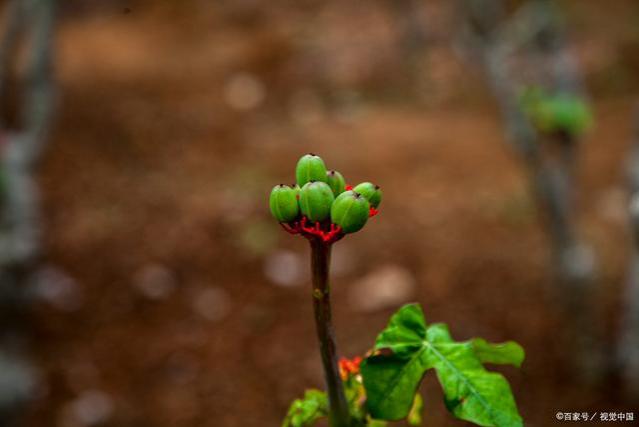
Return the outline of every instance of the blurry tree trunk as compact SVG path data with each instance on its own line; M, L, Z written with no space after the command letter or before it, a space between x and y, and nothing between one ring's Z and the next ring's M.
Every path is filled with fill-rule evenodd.
M531 0L523 4L512 18L507 16L502 0L465 0L468 34L498 103L512 143L525 162L537 202L542 208L552 245L554 271L561 305L565 314L567 335L576 347L570 352L578 357L577 364L584 379L594 379L599 375L602 367L600 343L593 310L592 292L596 274L595 258L591 248L578 240L573 209L575 153L578 141L568 134L542 135L531 122L521 106L519 97L524 85L511 69L510 56L514 51L523 51L525 65L538 74L542 84L554 92L581 95L582 91L579 75L572 56L569 52L551 0Z
M621 328L617 350L617 360L626 392L635 399L639 399L639 108L635 118L636 123L635 140L628 167L630 194L630 203L629 207L630 221L633 239L633 249L626 281L626 286L622 301L623 305Z
M7 83L23 48L26 58L21 88L17 96L18 125L11 129L6 120L6 111L0 111L0 172L2 176L0 211L0 306L2 310L0 332L0 425L8 426L21 405L29 396L34 380L33 370L23 354L24 350L16 342L24 342L24 319L28 296L41 253L41 226L38 189L33 177L47 141L54 108L55 93L52 72L52 49L55 15L55 0L13 0L8 3L0 48L0 99L6 108Z

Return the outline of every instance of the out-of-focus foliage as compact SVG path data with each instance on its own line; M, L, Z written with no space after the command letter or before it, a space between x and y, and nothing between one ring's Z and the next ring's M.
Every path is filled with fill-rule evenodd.
M538 87L529 87L523 91L520 97L521 106L537 128L542 132L549 134L560 132L573 136L579 136L589 129L593 123L593 118L592 113L588 104L584 99L576 95L564 93L550 94Z
M328 401L325 393L318 390L307 390L303 398L295 400L291 405L284 421L281 427L299 427L312 426L318 420L328 415Z

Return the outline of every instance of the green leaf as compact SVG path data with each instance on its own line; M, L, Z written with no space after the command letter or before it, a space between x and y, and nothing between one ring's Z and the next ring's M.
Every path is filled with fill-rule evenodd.
M525 355L524 349L520 345L513 341L509 341L504 343L492 344L481 338L475 338L471 340L474 353L482 363L501 364L509 364L519 368L524 361Z
M519 99L522 109L530 118L534 124L540 131L549 133L561 131L573 136L578 136L582 134L592 126L593 120L593 114L586 100L574 94L566 93L557 93L551 94L538 87L529 87L524 90Z
M318 390L307 390L303 399L298 399L293 402L290 407L287 415L282 424L282 427L308 427L314 425L315 422L321 418L328 416L328 401L325 393Z
M392 316L386 329L380 333L376 340L375 346L375 350L386 349L390 350L399 357L411 357L414 353L422 348L423 338L426 332L426 326L422 310L420 306L416 304L410 304L403 307L396 313Z
M492 345L478 340L462 342L454 342L445 324L435 324L427 326L420 305L412 304L403 307L392 317L388 326L377 338L373 354L363 362L361 369L367 396L367 406L372 418L396 421L409 415L418 386L427 370L434 368L444 392L446 406L454 416L484 426L507 427L518 427L523 425L508 383L500 374L486 371L481 361L520 364L521 356L512 345Z
M587 103L582 99L576 96L568 94L559 94L544 100L541 105L541 120L545 120L542 130L562 130L574 136L581 134L591 126L592 122L592 114Z

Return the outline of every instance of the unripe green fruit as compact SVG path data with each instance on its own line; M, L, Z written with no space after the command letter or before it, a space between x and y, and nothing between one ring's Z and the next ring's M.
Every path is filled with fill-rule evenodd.
M369 182L365 182L360 184L353 188L354 191L364 196L368 200L370 204L373 208L377 208L380 204L382 199L382 192L379 186L373 184Z
M331 206L334 200L333 192L326 182L313 181L306 184L301 188L299 202L302 214L307 217L310 221L319 222L324 220L329 217Z
M338 171L332 170L327 172L327 183L331 188L335 197L339 196L339 195L345 191L345 181L342 175Z
M313 154L307 154L300 158L296 167L296 178L297 184L301 187L307 183L313 181L327 182L327 171L324 162L320 157Z
M332 223L339 225L344 233L352 233L358 231L364 227L369 217L369 212L370 206L369 201L362 195L352 190L341 193L334 202L331 209L331 219Z
M292 221L298 217L300 210L296 190L286 185L281 184L274 187L270 196L270 209L272 214L278 221L283 223Z

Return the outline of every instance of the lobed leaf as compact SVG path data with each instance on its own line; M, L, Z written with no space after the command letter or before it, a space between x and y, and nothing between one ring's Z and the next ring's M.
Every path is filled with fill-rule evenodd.
M434 368L444 392L446 406L454 416L483 426L516 427L523 425L508 383L500 374L486 371L481 362L520 364L523 359L523 349L514 343L494 345L478 339L464 342L453 341L446 325L438 324L427 326L420 305L412 304L403 307L392 317L388 326L377 338L373 354L364 361L361 368L367 399L367 406L372 418L391 420L403 419L409 415L418 386L427 370Z

